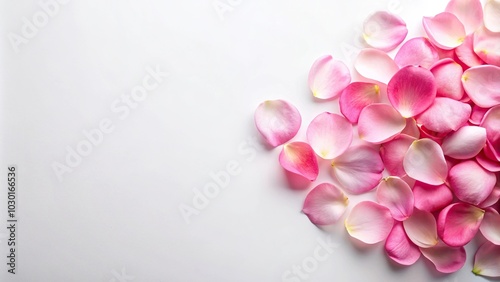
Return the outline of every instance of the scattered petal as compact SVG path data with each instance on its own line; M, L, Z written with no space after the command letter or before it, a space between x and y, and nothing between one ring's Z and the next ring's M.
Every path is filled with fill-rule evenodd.
M301 124L301 116L298 110L291 104L283 100L269 100L260 104L256 110L254 118L257 129L269 144L274 147L278 146L285 143L294 137L297 133Z
M436 46L442 49L449 50L460 46L463 42L466 36L465 27L455 15L447 12L444 12L439 14L434 17L423 17L423 25L426 32L429 37L429 40Z
M439 237L449 246L456 247L460 247L465 245L471 241L478 231L484 216L484 210L481 209L466 203L454 203L443 209L439 214L437 224Z
M476 157L476 161L485 169L491 172L500 172L500 162L491 159L486 156L484 152L480 152Z
M486 28L492 32L500 32L500 0L487 0L484 7L484 24Z
M439 61L431 67L430 71L432 72L435 78L437 90L437 96L448 97L456 100L460 100L464 96L465 92L462 85L461 80L463 74L463 70L461 66L457 63L451 59L444 59Z
M404 157L410 146L416 139L414 137L403 134L401 134L394 139L388 142L383 144L380 149L380 154L384 164L389 174L401 177L406 175L403 164Z
M376 84L372 83L362 82L353 82L344 90L340 97L339 102L340 110L343 115L352 123L357 123L360 114L363 108L370 104L377 103L381 101L380 92L380 86Z
M483 27L480 27L474 34L474 39L473 43L474 47L474 51L485 63L493 65L500 66L500 44L498 44L500 37L500 32L494 33L490 31Z
M473 102L477 105L484 108L489 108L500 104L500 67L489 65L481 65L483 66L472 67L465 71L462 77L462 83L466 92Z
M391 176L383 179L380 183L377 188L377 202L389 209L394 219L401 221L406 220L413 213L414 203L414 198L412 190L406 182L400 178Z
M481 2L478 0L451 0L446 7L445 11L453 14L457 17L464 26L467 34L471 34L478 28L482 25L483 19L483 8Z
M402 131L406 125L406 121L391 105L379 103L375 103L367 106L362 110L359 119L358 130L360 139L364 140L371 143L379 144L391 139Z
M491 158L500 162L500 158L497 156L500 156L500 104L490 109L485 115L480 125L486 129L487 143L487 147L484 149L491 151L490 154L494 156L494 158Z
M445 182L448 172L448 168L441 147L435 141L425 138L413 142L406 153L404 158L403 165L406 172L409 176L419 181L432 185L439 185Z
M469 120L470 123L476 125L480 125L484 116L489 109L485 108L482 108L476 105L475 104L472 108L471 116Z
M422 182L416 181L413 188L414 200L414 204L417 209L425 211L432 212L439 211L447 206L452 203L453 199L453 195L450 189L444 184L436 186L426 184Z
M429 42L427 38L422 37L418 37L409 40L403 44L395 56L394 60L397 65L402 68L406 66L413 65L418 65L424 68L428 69L433 65L439 60L439 56L437 51L435 47Z
M314 150L318 156L324 159L332 159L344 153L351 144L353 137L353 129L351 123L341 116L340 115L327 112L320 114L313 119L308 128L306 133L308 142Z
M282 167L286 170L291 172L302 176L311 181L313 181L317 178L319 171L318 164L315 153L309 144L302 142L292 142L284 145L282 150L279 156L279 161Z
M483 201L479 206L479 207L484 208L490 207L496 204L500 199L500 186L496 186L486 200ZM497 185L500 185L500 183L497 183Z
M310 191L305 200L302 211L306 214L312 223L316 225L329 225L335 223L345 212L348 203L348 199L342 191L334 185L327 183L323 183L318 185Z
M388 56L385 52L375 49L367 48L360 51L354 63L354 67L357 72L362 76L366 78L381 82L387 84L391 78L399 69L398 65L394 62L392 58Z
M474 260L474 264L472 272L477 275L489 277L500 277L500 245L495 245L489 242L485 242L484 244L479 247L475 255Z
M442 148L445 155L457 159L469 159L474 157L482 150L486 143L486 129L482 127L476 126L464 126L447 136L443 141Z
M382 241L387 238L393 227L394 221L389 210L385 207L374 202L368 201L364 201L353 207L345 222L346 229L351 236L367 244L374 244Z
M428 260L432 262L438 271L442 273L452 273L457 271L463 267L465 263L466 259L466 250L462 247L451 247L441 242L439 244L431 248L426 249L422 248L420 249L422 253Z
M495 210L490 208L486 210L483 221L482 222L480 228L480 230L483 235L487 240L496 245L500 245L500 214Z
M417 246L411 242L406 234L403 226L401 222L397 222L394 226L386 241L385 246L385 251L389 258L398 263L402 265L411 265L415 263L420 257L421 252Z
M436 221L434 217L430 212L414 209L413 213L407 220L403 221L403 225L406 233L411 241L416 245L422 248L429 248L435 246L438 242L437 230Z
M407 118L406 121L406 126L401 133L401 134L405 134L413 137L418 139L419 137L420 139L420 130L417 124L415 119L411 118Z
M368 45L386 52L394 49L404 40L408 32L405 22L399 16L383 11L378 11L367 18L363 25L363 37Z
M484 169L476 161L468 160L459 163L451 168L449 172L449 178L450 188L458 199L466 203L469 203L474 205L478 205L488 197L492 191L497 181L495 174Z
M465 39L462 45L458 46L455 50L455 53L460 61L469 67L478 66L483 64L484 63L482 59L474 52L474 45L473 47L474 36L473 34L469 34Z
M425 128L438 133L447 133L457 130L468 122L471 112L471 107L469 104L463 103L447 97L437 97L429 108L416 118L418 124L422 124Z
M342 62L334 59L329 55L321 57L314 62L309 73L308 84L313 94L313 96L319 99L331 99L337 97L349 84L351 80L350 72L347 66Z

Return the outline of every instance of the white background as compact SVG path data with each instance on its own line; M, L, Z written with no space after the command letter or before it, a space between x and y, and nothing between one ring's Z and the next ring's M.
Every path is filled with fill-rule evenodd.
M437 274L423 257L412 267L398 268L385 257L382 243L366 249L356 247L346 234L342 222L327 230L318 229L300 212L307 190L330 177L324 167L316 183L309 183L305 190L290 189L289 181L277 161L278 149L270 150L261 145L253 123L253 111L265 99L285 99L298 106L303 118L302 130L295 140L303 139L305 128L313 117L325 110L336 111L336 102L316 102L308 91L306 80L310 65L319 55L330 54L352 66L352 51L361 46L358 39L363 19L375 10L388 10L399 14L407 22L411 36L423 34L420 17L433 15L445 9L446 1L370 0L340 1L232 0L232 9L221 14L213 6L213 0L183 1L137 0L87 1L73 0L64 5L16 51L8 38L14 33L22 37L23 16L32 22L33 16L43 10L37 1L0 0L0 63L2 188L0 192L1 227L6 220L6 166L14 163L18 169L18 219L16 276L8 274L5 263L7 252L7 229L0 228L0 281L283 281L284 272L312 257L321 240L330 239L335 250L308 275L307 281L450 281L486 281L471 274L474 244L468 246L468 261L460 272L447 276ZM115 128L60 182L51 166L56 162L64 164L68 146L74 148L85 139L83 131L94 129L107 117ZM124 119L110 108L114 101L141 84L148 66L168 72L169 76ZM189 225L178 208L184 204L193 206L193 189L201 189L212 181L210 174L225 170L227 165L238 162L239 174L231 176L229 184L196 215L189 216Z

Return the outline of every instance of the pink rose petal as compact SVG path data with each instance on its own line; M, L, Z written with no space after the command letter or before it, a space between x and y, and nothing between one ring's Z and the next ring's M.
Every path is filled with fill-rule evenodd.
M460 21L453 13L444 12L439 14L434 17L423 17L423 25L426 32L429 37L429 40L436 46L442 49L449 50L457 47L461 45L466 37L466 33L464 25Z
M489 108L500 104L500 67L489 65L481 65L483 66L472 67L465 71L462 78L463 85L466 92L473 102L477 105L484 108Z
M357 72L362 76L366 78L381 82L387 84L391 78L399 69L398 65L394 62L392 58L388 56L385 52L375 49L367 48L360 51L354 63L354 67Z
M358 131L360 139L364 140L371 143L379 144L391 139L400 133L406 127L406 121L391 105L379 103L375 103L367 106L362 110L360 116L359 115Z
M408 32L405 22L399 16L383 11L378 11L367 18L363 25L363 37L368 45L386 52L394 49L404 40Z
M437 230L436 221L434 217L430 212L414 209L413 213L407 220L403 221L403 225L406 233L411 241L416 245L422 248L429 248L435 246L438 242Z
M327 112L320 114L313 119L308 128L306 133L308 142L314 150L318 156L324 159L332 159L344 153L351 144L353 137L353 129L351 123L341 116L340 115Z
M442 148L445 155L457 159L469 159L475 157L482 150L486 143L486 129L482 127L476 126L464 126L447 136L443 141Z
M500 104L490 109L485 115L480 125L486 129L487 142L486 153L494 156L493 160L500 161L500 158L497 156L500 156Z
M498 44L500 37L500 32L494 33L488 30L484 27L480 27L475 33L473 43L474 47L474 51L485 63L493 65L500 66L500 44Z
M494 205L499 202L500 198L500 188L500 183L497 182L497 185L499 185L499 186L496 186L495 187L491 193L479 206L481 208L485 208L490 207Z
M477 105L474 105L472 108L471 116L469 120L470 123L476 125L480 125L484 116L489 109L485 108L478 107Z
M395 56L394 60L397 65L402 68L406 66L413 65L417 65L429 69L433 65L439 60L439 56L437 51L435 47L429 42L427 38L422 37L418 37L409 40L403 44Z
M367 244L374 244L382 241L386 239L393 228L394 221L389 210L385 207L374 202L369 201L365 201L359 203L352 209L345 222L345 226L350 236L359 240Z
M337 97L349 84L351 80L350 72L347 66L342 62L334 59L329 55L321 57L314 62L309 73L308 82L309 87L313 94L313 96L319 99L331 99Z
M474 36L473 34L469 34L465 39L462 45L458 46L455 50L455 53L460 61L469 67L478 66L483 64L484 63L482 59L474 52L474 45L473 47Z
M484 7L484 24L487 29L493 32L500 32L500 0L487 0Z
M406 175L403 165L404 156L413 142L416 140L415 138L404 134L401 134L394 139L390 141L383 144L380 149L380 154L384 164L388 172L392 175L401 177Z
M400 178L391 176L383 179L380 183L377 188L377 202L389 209L394 219L401 221L406 220L413 213L414 203L414 198L413 193L411 189L407 183Z
M454 14L460 21L464 26L467 34L471 34L478 28L482 25L483 17L483 8L481 2L478 0L451 0L448 4L445 11Z
M432 262L438 271L442 273L451 273L455 272L459 270L464 266L466 259L466 250L462 247L451 247L441 242L439 244L431 248L426 249L422 248L420 249L422 253L428 260Z
M406 121L406 126L401 133L401 134L405 134L413 137L418 139L419 137L420 139L420 130L417 124L415 119L411 118L407 118Z
M319 171L317 159L315 154L313 150L309 144L302 142L292 142L284 145L282 150L279 156L279 161L281 165L284 169L288 171L302 176L311 181L313 181L317 178Z
M439 214L437 224L439 237L448 245L454 247L460 247L465 245L471 241L478 231L484 216L484 210L481 209L469 204L463 203L454 203L443 209Z
M452 203L453 199L453 195L450 189L444 184L436 186L426 184L422 182L416 181L414 185L413 189L415 208L425 211L432 212L439 211L447 206Z
M255 112L254 118L257 129L269 144L274 147L285 143L296 135L301 125L301 116L297 109L291 104L283 100L269 100L260 104L257 108Z
M422 124L427 129L439 133L447 133L457 130L468 122L471 112L471 107L469 104L463 103L447 97L437 97L434 101L431 106L416 118L418 124Z
M435 78L437 90L437 96L448 97L456 100L460 100L464 96L465 92L462 85L461 80L463 74L463 70L461 66L457 63L451 59L444 59L439 61L431 67L430 71L432 72Z
M302 211L306 214L312 223L316 225L329 225L335 223L344 213L348 203L348 199L342 191L334 185L327 183L323 183L318 185L310 191L305 200Z
M469 203L474 205L478 205L486 199L490 195L497 181L495 174L484 169L476 161L468 160L459 163L451 168L449 172L449 181L451 189L457 198L465 203Z
M431 139L424 138L413 142L406 153L404 158L403 165L406 172L409 176L419 181L432 185L439 185L444 183L448 174L448 169L441 146Z
M479 247L474 257L474 264L472 272L477 275L489 277L500 277L500 245L495 245L489 242L485 242L484 244Z
M486 210L483 221L482 222L480 228L480 230L483 235L487 240L496 245L500 245L500 214L495 210L490 208Z
M381 102L380 91L380 86L376 84L372 83L360 82L353 82L344 90L340 97L339 102L340 110L343 115L352 123L357 123L360 114L362 109L368 105L375 103Z
M420 257L421 252L417 246L411 242L406 234L401 222L397 222L394 226L386 241L385 246L385 251L389 258L398 263L402 265L411 265L415 263Z
M485 169L491 172L500 172L500 162L491 159L486 156L484 152L480 152L476 157L476 161Z

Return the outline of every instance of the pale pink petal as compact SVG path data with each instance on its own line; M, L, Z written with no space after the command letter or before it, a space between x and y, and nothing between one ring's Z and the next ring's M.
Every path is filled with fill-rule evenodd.
M437 90L437 96L448 97L456 100L460 100L464 96L465 92L462 85L461 80L463 74L463 70L461 66L457 63L451 59L444 59L439 61L431 67L430 71L432 72L435 78Z
M380 149L380 154L384 164L388 172L392 175L401 177L406 175L403 164L404 157L410 146L416 139L414 137L402 134L390 141L383 144Z
M473 102L477 105L484 108L489 108L500 104L500 67L488 65L479 66L470 68L464 72L462 79L462 83L466 92Z
M480 27L476 32L475 31L473 44L474 46L474 51L485 63L493 65L500 66L500 44L498 44L500 37L500 32L494 33L488 30L484 27Z
M478 231L484 216L484 210L481 209L466 203L454 203L443 209L439 214L437 224L439 237L448 245L454 247L460 247L465 245L471 241Z
M417 122L422 125L427 129L439 133L447 133L457 130L468 122L471 112L471 107L469 104L463 103L447 97L437 97L429 108L416 118Z
M383 11L378 11L367 18L363 25L363 37L368 45L386 52L394 49L404 40L408 32L405 22L399 16Z
M480 230L483 235L487 240L496 245L500 245L500 214L495 210L490 208L486 210L483 221L482 222L480 228Z
M354 67L357 72L362 76L366 78L381 82L387 84L391 78L399 69L398 65L394 62L392 58L388 56L385 52L375 49L371 48L367 48L360 51L354 63Z
M449 180L450 188L458 199L469 204L478 205L486 199L490 194L495 186L497 180L495 174L484 169L474 160L468 160L459 163L451 168L449 172Z
M461 45L466 37L466 33L464 25L460 21L453 13L444 12L439 14L434 17L423 17L423 25L426 32L429 37L429 40L436 46L443 49L448 50L455 48Z
M483 8L481 2L478 0L451 0L446 7L445 11L453 14L457 17L464 26L467 34L471 34L478 28L482 25L483 17Z
M500 32L500 0L487 0L485 5L484 8L484 24L487 29L493 32Z
M457 159L467 159L475 157L478 153L482 150L486 143L486 129L482 127L476 126L464 126L447 136L443 141L442 148L445 155Z
M484 208L490 207L496 204L500 199L500 186L496 186L491 193L479 206L479 207ZM497 183L497 185L500 185L500 183Z
M406 125L406 121L391 105L379 103L375 103L367 106L362 110L360 116L359 116L358 131L360 139L364 140L371 143L379 144L391 139L402 131Z
M308 142L314 150L318 156L324 159L332 159L344 153L351 144L353 137L353 129L351 123L341 116L340 115L328 112L320 114L314 118L307 129L306 135Z
M398 71L389 82L387 92L390 103L400 112L403 117L407 118L415 116L426 110L433 102L436 96L436 85L434 77L430 71L421 67L411 66L407 66Z
M470 123L476 125L480 125L484 116L489 109L487 108L482 108L476 105L475 104L472 108L471 116L469 120Z
M365 201L355 205L345 221L345 225L346 229L351 236L367 244L374 244L382 241L386 239L393 228L394 221L389 210L385 207L374 202L369 201Z
M281 165L284 169L288 171L302 176L311 181L313 181L317 178L319 171L317 159L315 154L313 150L309 144L302 142L293 142L284 145L282 150L279 156L279 161Z
M377 186L382 177L382 173L384 169L384 165L377 150L366 145L360 145L356 146L352 146L343 154L333 160L331 164L335 177L341 185L344 190L351 194L360 194L371 190Z
M485 115L480 125L486 129L487 141L487 146L484 151L494 160L500 161L500 111L500 104L490 109Z
M403 226L401 222L397 222L394 226L386 241L385 246L385 251L389 258L398 263L402 265L411 265L415 263L420 257L421 252L417 246L410 241L406 234Z
M334 185L327 183L323 183L318 185L310 191L305 200L302 211L306 214L312 223L316 225L329 225L335 223L344 213L348 204L348 199L342 191Z
M432 212L439 211L447 206L452 203L453 199L453 195L450 189L444 184L436 186L426 184L422 182L416 181L414 185L413 190L415 204L415 208L425 211Z
M409 40L403 44L397 53L394 59L395 63L401 68L409 65L418 65L425 68L429 68L439 60L439 56L437 51L433 45L429 42L427 38L422 37L418 37Z
M413 142L406 153L404 158L403 165L406 172L409 176L419 181L432 185L439 185L445 183L448 172L448 167L441 147L435 141L425 138Z
M500 162L495 160L493 160L486 156L484 152L480 152L476 157L476 161L485 169L491 172L500 172Z
M257 108L254 115L254 119L257 129L269 144L274 147L285 143L294 137L297 133L301 124L301 116L298 110L291 104L283 100L268 100L260 104Z
M313 94L313 96L319 99L329 99L337 97L349 84L351 80L350 72L347 66L342 62L334 59L329 55L321 57L314 62L309 73L308 82L309 87Z
M406 121L406 126L401 133L401 134L405 134L413 137L418 139L419 137L420 139L420 130L417 124L415 119L411 118L407 118Z
M391 176L383 179L378 186L376 196L377 198L377 202L386 207L389 208L394 219L401 221L406 220L413 213L414 203L414 198L412 190L409 186L405 181L398 177Z
M340 97L339 102L340 110L343 115L352 123L357 123L361 111L364 107L373 103L377 103L381 101L380 90L380 86L376 84L372 83L360 82L353 82L344 90Z
M429 248L435 246L438 242L437 230L436 221L434 217L430 212L414 209L413 213L407 220L403 221L403 225L406 233L411 241L416 245L422 248Z
M464 265L466 261L466 250L462 247L451 247L439 241L439 244L431 248L422 248L420 249L422 253L428 260L432 262L438 271L442 273L452 273L457 271L461 269Z
M482 59L474 52L474 48L473 44L474 38L474 34L469 34L465 39L462 45L458 46L455 50L455 53L460 61L469 67L471 67L481 65L484 63Z
M484 244L479 247L474 257L474 264L472 272L477 275L489 277L500 277L500 245L495 245L489 242L485 242Z

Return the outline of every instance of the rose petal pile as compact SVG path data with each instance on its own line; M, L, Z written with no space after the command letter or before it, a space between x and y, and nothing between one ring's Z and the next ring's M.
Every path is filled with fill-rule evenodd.
M259 105L255 113L255 126L272 147L283 145L279 160L282 168L315 182L320 171L317 157L330 161L333 178L331 183L321 183L311 190L305 199L303 211L315 225L329 225L338 221L346 211L349 201L345 193L356 195L374 191L375 201L363 201L352 207L345 220L345 227L349 235L367 244L373 244L385 241L385 250L389 258L402 265L413 265L422 255L433 263L437 270L444 273L452 273L462 268L466 259L465 245L481 233L486 240L478 249L474 258L473 273L484 276L500 277L500 25L500 0L487 0L484 6L477 0L451 0L444 12L432 17L424 17L422 23L427 37L418 37L405 41L408 30L402 18L386 12L378 12L368 17L363 26L363 36L369 48L362 50L354 63L354 69L363 79L353 81L348 66L330 56L323 56L315 61L309 73L308 84L314 97L318 99L338 100L341 114L322 112L310 122L306 132L306 142L289 142L300 130L301 116L296 107L283 100L266 101ZM402 44L394 56L386 54ZM353 145L356 135L362 140Z

